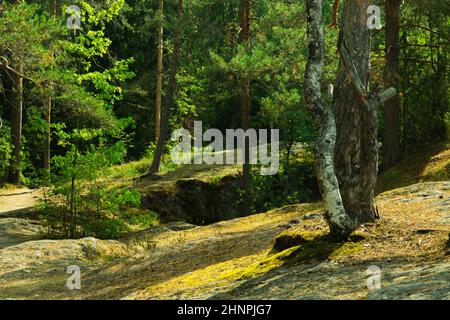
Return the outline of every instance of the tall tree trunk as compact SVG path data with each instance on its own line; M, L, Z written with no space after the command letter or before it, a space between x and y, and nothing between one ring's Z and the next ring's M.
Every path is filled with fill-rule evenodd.
M308 62L306 67L304 88L305 94L305 100L309 111L315 120L318 130L318 138L316 142L316 171L321 192L325 208L327 221L332 235L340 238L344 238L350 234L356 226L346 213L344 207L334 166L334 151L336 139L336 127L334 115L330 107L325 104L321 94L321 80L323 75L324 65L324 44L323 35L322 12L323 5L322 0L306 0L306 4L308 28L308 47L309 51Z
M400 8L401 0L386 0L385 8L386 14L386 77L385 82L391 86L396 87L398 82L399 47L400 12ZM385 106L384 118L385 120L383 149L383 169L387 169L397 163L401 156L400 107L400 98L396 96L388 101Z
M45 109L44 112L44 119L46 124L46 128L44 142L43 165L44 170L48 173L50 173L51 148L51 118L52 102L52 98L53 97L49 96L45 99L44 104Z
M163 76L163 26L161 21L160 25L157 31L157 65L156 74L157 72L155 107L155 141L159 141L158 140L160 134L161 126L161 100L162 96ZM159 0L159 10L160 18L162 19L164 12L164 4L163 0Z
M355 91L347 75L347 69L342 61L339 67L333 107L336 116L337 138L335 154L336 170L346 212L351 218L356 219L361 223L375 221L377 215L373 201L374 190L378 169L377 118L377 110L367 110L361 101L359 93ZM341 24L340 41L339 45L347 48L351 60L355 65L363 90L367 91L370 74L370 64L369 60L370 48L370 33L367 27L367 8L372 2L368 0L346 0L344 4L344 10Z
M162 110L161 125L161 129L152 163L150 169L149 175L153 175L159 172L161 160L164 150L166 139L168 134L170 113L175 103L175 96L177 88L177 80L176 78L178 70L179 56L182 43L181 40L181 22L183 10L183 0L178 0L177 25L174 37L174 45L172 57L172 62L169 75L167 92Z
M240 80L240 90L241 124L243 130L246 131L250 128L250 81L248 73L244 73ZM250 187L250 172L249 153L250 155L249 146L250 148L249 141L246 139L243 144L245 149L243 169L243 210L244 214L250 214L251 212L252 199ZM251 11L250 6L250 0L241 0L240 5L240 43L247 46L250 39L250 15Z
M46 124L46 128L44 141L43 164L43 168L49 175L50 171L51 151L51 118L52 106L53 100L51 94L44 100L44 119ZM50 0L50 13L54 19L56 18L57 12L57 0ZM45 177L46 180L49 177Z
M21 161L21 152L22 124L23 102L23 77L19 75L23 73L23 68L22 63L19 63L19 66L17 70L19 74L13 74L12 73L13 84L13 88L12 93L13 97L12 101L11 118L11 127L12 153L12 157L10 166L9 179L10 182L19 185L20 183L20 177L21 169L20 171Z
M396 94L396 90L391 88L377 95L369 93L368 87L370 76L370 32L367 26L367 9L373 2L369 0L348 0L344 2L344 7L338 46L341 58L334 94L333 110L336 118L337 136L335 152L335 166L345 210L352 220L360 224L374 221L379 217L373 201L378 169L378 142L377 138L378 120L378 107Z
M50 0L50 12L53 17L56 17L57 13L57 1L59 0Z
M401 110L402 114L401 116L403 125L402 138L404 142L402 145L402 153L406 152L406 144L408 132L408 120L407 122L408 116L408 96L406 93L403 99L402 104L402 108ZM408 29L403 27L401 38L401 44L405 49L408 45ZM405 75L407 75L409 71L409 63L408 59L403 59L403 65L399 68L401 68L400 72ZM405 94L410 86L410 76L405 76L402 85L402 89Z

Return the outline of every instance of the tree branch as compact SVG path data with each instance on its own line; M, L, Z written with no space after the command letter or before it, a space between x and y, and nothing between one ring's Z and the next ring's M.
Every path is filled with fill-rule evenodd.
M362 82L360 78L356 67L353 61L347 48L346 43L344 38L342 38L340 45L338 49L345 69L346 70L346 74L358 99L367 107L369 107L369 104L367 100L367 91Z
M4 69L13 73L17 76L32 82L35 83L37 82L33 80L33 79L23 74L11 67L10 68L9 61L6 57L2 56L0 56L0 67L4 68Z
M396 89L393 87L390 88L371 98L369 104L372 109L378 108L379 107L387 101L397 95L397 89Z
M334 0L333 7L332 6L333 17L332 24L328 27L333 28L337 28L338 26L338 21L337 23L339 12L339 4L340 0Z
M364 86L360 78L356 67L350 55L345 43L345 39L342 39L341 44L339 50L344 67L346 71L347 76L358 99L364 104L368 111L371 111L378 108L384 103L390 99L397 95L397 90L392 87L386 90L379 94L368 99L369 93Z
M405 28L419 28L430 32L435 34L444 39L445 39L445 36L441 35L440 33L425 26L417 24L405 24L400 26L400 29Z

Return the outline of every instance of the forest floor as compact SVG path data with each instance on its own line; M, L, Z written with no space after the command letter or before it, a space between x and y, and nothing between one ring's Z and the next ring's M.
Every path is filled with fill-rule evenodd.
M39 236L41 228L37 222L27 220L25 216L0 218L0 299L450 299L450 284L447 279L450 272L450 183L446 177L441 182L421 182L382 193L375 199L381 218L377 223L361 226L347 243L332 243L322 236L328 231L320 204L304 204L289 206L261 214L221 222L206 226L195 226L184 223L172 223L153 227L118 241L109 241L90 238L75 240L32 240ZM421 165L420 174L441 178L450 160L450 154L446 148L427 158L433 160ZM67 276L66 267L77 264L81 270L81 290L69 290L66 286ZM368 290L367 283L369 266L378 266L381 271L381 290ZM34 202L32 193L26 193L29 206ZM5 202L0 202L0 213L7 211ZM9 201L7 205L15 212L15 201ZM379 181L386 184L387 178L382 176Z

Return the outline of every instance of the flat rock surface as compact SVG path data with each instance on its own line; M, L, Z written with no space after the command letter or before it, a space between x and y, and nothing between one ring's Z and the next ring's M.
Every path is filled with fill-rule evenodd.
M280 266L244 280L233 276L234 272L253 267L267 257L276 236L288 228L296 228L305 224L312 226L324 223L320 204L293 205L260 214L200 227L183 224L174 224L152 228L121 241L107 241L90 238L75 240L26 240L39 234L39 224L15 218L0 218L0 269L0 299L449 299L450 256L444 253L450 229L447 219L449 211L450 182L437 182L416 185L384 193L377 198L376 202L382 217L378 226L365 226L360 230L364 235L361 245L365 248L341 261L330 259L288 267ZM80 266L82 290L69 290L66 286L67 266ZM367 286L367 267L377 265L381 271L381 289L369 290Z
M37 239L43 230L42 226L38 223L34 221L16 218L0 218L0 249L22 243L28 241Z

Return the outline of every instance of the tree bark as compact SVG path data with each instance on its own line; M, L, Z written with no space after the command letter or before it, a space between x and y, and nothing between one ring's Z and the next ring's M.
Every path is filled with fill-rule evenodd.
M53 17L56 17L57 13L57 0L50 0L50 12Z
M46 128L44 141L43 164L43 168L48 174L50 173L51 151L51 116L53 99L50 94L44 101L44 119L46 124ZM57 0L50 0L50 13L53 18L56 18L57 12ZM43 178L47 179L48 177Z
M177 80L176 78L178 70L179 56L182 44L181 39L181 23L183 8L183 0L178 0L177 25L174 37L174 47L172 57L172 62L169 75L167 91L167 94L165 98L165 102L162 109L161 126L161 131L157 143L153 160L150 168L149 175L153 175L158 173L160 169L160 165L168 133L169 121L171 110L175 104L175 97L177 86Z
M161 126L161 107L163 79L163 27L162 22L158 28L157 33L157 69L156 71L157 75L156 84L155 113L155 141L159 141L158 140L160 134ZM159 8L160 18L162 18L164 14L164 4L163 0L159 0Z
M391 86L397 87L398 80L399 46L400 12L400 6L401 0L386 0L385 10L386 12L386 77L385 82ZM384 125L383 162L383 169L388 169L398 162L401 156L400 107L400 100L398 96L394 97L385 104L384 119Z
M304 85L306 106L315 120L318 130L318 137L316 143L316 172L325 208L327 221L332 235L339 238L345 238L354 230L355 225L346 213L339 188L334 166L334 152L336 137L336 127L334 115L330 107L326 105L322 98L321 91L321 81L324 69L324 46L323 33L322 10L323 5L322 0L306 0L306 4L308 28L308 47L309 51L308 60L305 73L305 81Z
M18 74L13 74L11 75L13 82L12 94L13 96L12 100L11 119L11 127L12 153L12 157L10 165L9 180L12 184L20 185L21 165L21 148L22 128L23 106L23 77L18 75L23 73L23 67L21 62L17 68Z
M378 170L378 142L377 138L378 122L378 107L396 94L396 90L391 88L377 95L371 94L368 89L370 74L370 32L367 26L367 9L373 2L369 0L347 0L344 4L344 9L338 46L341 58L334 94L333 110L336 118L337 134L335 153L335 166L345 210L352 220L362 224L375 221L378 217L378 213L374 205L374 191Z
M246 131L250 128L250 81L248 73L244 73L240 80L240 86L239 90L240 96L241 120L241 125L243 130ZM249 141L246 139L243 144L245 149L243 169L243 214L251 214L252 199L250 185L250 174L249 151ZM247 47L250 39L250 23L251 25L250 17L251 11L250 4L250 0L241 0L240 5L240 43Z
M46 125L44 142L43 165L44 170L49 174L50 172L51 150L51 118L52 102L52 98L53 97L49 96L45 99L44 104L45 109L44 112L44 118Z

